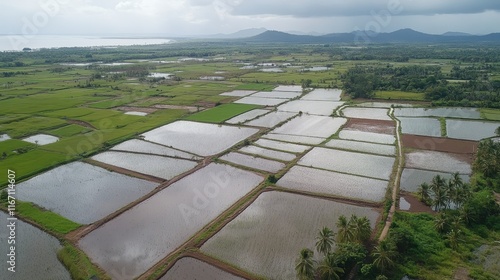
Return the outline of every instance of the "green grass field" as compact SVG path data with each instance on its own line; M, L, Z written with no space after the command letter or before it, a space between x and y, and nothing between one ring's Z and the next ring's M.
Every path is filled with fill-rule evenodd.
M401 91L379 91L375 92L375 98L381 99L392 100L407 100L420 101L424 101L425 97L424 93L405 92Z
M83 134L88 132L92 130L91 129L78 125L70 124L57 129L48 131L47 133L58 137L70 137L79 134Z
M482 108L480 109L481 115L481 117L488 120L500 121L500 109L488 109Z
M221 123L233 117L251 110L261 107L261 106L245 104L224 104L195 114L194 114L187 117L186 120L205 122L216 123Z
M70 232L80 227L81 225L52 212L43 209L32 204L33 203L17 201L16 210L19 216L24 217L28 217L35 222L56 233L65 234Z

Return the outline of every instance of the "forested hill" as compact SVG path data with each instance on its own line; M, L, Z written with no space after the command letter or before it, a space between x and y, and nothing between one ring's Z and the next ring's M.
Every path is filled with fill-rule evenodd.
M453 43L457 42L464 43L480 43L484 42L495 43L500 43L500 33L493 33L486 35L474 35L457 33L453 34L434 35L423 33L410 29L403 29L388 33L376 33L369 31L356 31L349 33L334 33L320 36L304 35L296 35L278 31L267 31L255 36L243 39L242 40L250 42L277 42L300 43L388 43Z

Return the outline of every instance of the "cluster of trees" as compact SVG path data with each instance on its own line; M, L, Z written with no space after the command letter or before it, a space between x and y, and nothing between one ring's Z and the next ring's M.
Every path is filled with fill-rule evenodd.
M365 217L359 217L352 215L349 220L343 215L339 217L336 224L338 231L335 233L327 227L322 228L318 233L316 239L315 248L322 259L320 260L315 259L313 250L306 248L302 249L297 259L295 268L298 278L302 280L320 279L327 280L347 278L350 272L357 269L365 275L373 273L375 266L380 272L384 272L394 264L394 258L396 254L395 248L391 244L386 241L382 241L373 250L371 254L368 253L371 232L370 221ZM363 264L370 256L373 259L372 263ZM382 274L376 279L384 279Z
M473 167L474 171L483 175L487 178L494 179L500 179L500 142L495 142L489 138L485 140L481 141L478 147L478 152Z
M451 178L447 180L439 175L436 175L432 180L430 184L426 183L422 183L419 187L418 191L418 195L421 201L428 205L432 205L435 211L439 211L449 209L454 206L458 208L466 202L471 197L472 193L470 185L466 183L464 183L458 172L453 174Z

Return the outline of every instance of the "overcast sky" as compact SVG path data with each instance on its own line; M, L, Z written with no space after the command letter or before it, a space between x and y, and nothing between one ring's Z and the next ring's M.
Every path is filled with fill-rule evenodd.
M172 36L224 33L231 33L242 29L262 27L273 30L327 33L370 29L375 31L388 32L404 28L409 28L428 33L439 34L448 31L457 31L481 34L500 32L500 1L496 0L99 0L0 0L0 34L16 34L29 33L36 29L36 34L160 34Z

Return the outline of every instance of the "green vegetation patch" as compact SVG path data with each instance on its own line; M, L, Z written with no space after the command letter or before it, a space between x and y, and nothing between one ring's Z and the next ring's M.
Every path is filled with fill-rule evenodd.
M16 209L17 213L20 217L27 218L35 222L50 231L58 233L65 234L70 232L80 227L81 225L65 218L57 214L47 210L41 208L29 202L16 201Z
M45 130L62 126L66 124L66 121L60 119L43 117L33 117L19 121L3 124L0 125L0 132L6 133L10 136L14 138L18 138L36 134Z
M58 259L60 260L70 273L72 279L83 280L91 279L93 276L97 276L97 279L111 279L104 274L104 273L94 266L86 255L80 250L69 243L65 242L63 247L57 254Z
M73 136L79 134L83 134L87 132L91 131L91 129L77 125L73 124L72 124L53 130L49 131L46 133L60 137L68 137Z
M0 142L0 155L4 156L3 155L4 152L7 156L12 155L17 153L13 152L16 151L20 154L36 147L36 145L31 143L20 140L14 139L10 139L5 141Z
M482 108L481 110L480 108L481 117L485 119L490 120L500 121L500 109L486 109Z
M247 83L249 84L244 84L236 87L235 90L246 90L265 91L272 91L276 86L274 85L258 83Z
M381 99L392 100L406 100L423 101L425 98L425 94L423 93L408 92L402 91L376 91L375 94L375 98Z
M242 104L225 104L192 115L186 118L188 120L204 122L219 123L223 122L233 117L254 109L261 107L256 105Z

